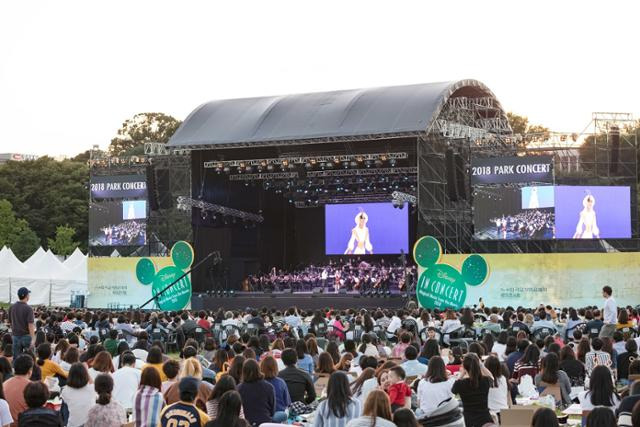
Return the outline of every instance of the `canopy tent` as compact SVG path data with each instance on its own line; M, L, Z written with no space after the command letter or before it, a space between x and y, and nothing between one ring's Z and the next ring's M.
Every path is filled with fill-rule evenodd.
M30 303L58 306L70 306L72 294L87 294L87 256L77 249L63 264L51 251L46 251L40 248L22 264L9 248L3 248L0 252L0 302L13 302L17 300L17 290L21 287L27 287L31 292Z

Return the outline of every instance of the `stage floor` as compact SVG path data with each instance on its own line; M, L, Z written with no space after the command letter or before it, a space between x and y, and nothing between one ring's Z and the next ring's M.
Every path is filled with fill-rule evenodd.
M304 310L311 310L329 308L344 310L350 308L357 309L364 308L371 309L380 307L394 309L402 308L408 300L404 294L394 294L387 296L363 296L358 293L338 294L331 293L323 294L309 292L289 293L261 293L237 292L232 296L212 296L201 293L194 293L191 302L192 310L216 310L220 308L234 310L250 308L258 309L264 307L282 310L295 306Z

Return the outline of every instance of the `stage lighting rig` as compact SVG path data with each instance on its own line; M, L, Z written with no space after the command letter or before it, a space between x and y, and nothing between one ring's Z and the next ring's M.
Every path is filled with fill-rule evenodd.
M411 194L398 191L394 191L392 194L392 204L396 207L402 207L406 201L407 202L414 206L417 205L417 197Z
M202 218L205 219L208 213L223 215L225 224L228 224L228 219L232 218L235 223L238 219L258 223L262 223L265 218L261 215L243 211L211 203L201 200L195 200L191 198L183 196L179 196L177 199L177 208L184 211L187 211L192 208L200 209Z

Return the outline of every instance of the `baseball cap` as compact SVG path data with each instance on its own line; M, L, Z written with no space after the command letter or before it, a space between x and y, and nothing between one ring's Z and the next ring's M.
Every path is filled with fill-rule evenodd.
M17 293L19 299L23 299L24 298L29 294L30 294L30 290L25 287L20 287Z
M199 387L199 382L196 378L192 377L186 377L181 379L179 385L179 389L180 393L186 392L190 392L193 396L197 395Z

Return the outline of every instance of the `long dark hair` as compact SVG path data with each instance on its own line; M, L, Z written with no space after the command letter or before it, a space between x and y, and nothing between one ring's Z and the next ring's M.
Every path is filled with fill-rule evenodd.
M499 387L499 379L503 374L502 368L499 360L496 356L492 355L485 360L484 365L487 370L493 375L493 387Z
M443 359L439 356L434 356L429 359L428 368L424 378L431 383L438 383L443 382L447 380L446 368Z
M605 427L615 427L618 425L614 413L611 409L603 407L595 407L588 415L586 421L586 425L590 427L592 426Z
M237 391L233 390L226 391L219 400L218 413L218 417L216 421L218 421L218 425L233 427L237 425L239 420L242 403L241 397Z
M559 427L559 422L557 417L555 413L552 409L548 408L540 408L535 411L531 423L531 427Z
M430 359L435 356L440 354L438 342L436 339L428 339L424 344L422 348L419 356L425 358Z
M96 403L102 405L106 405L110 403L111 399L111 394L113 390L114 383L112 377L107 374L99 374L95 379L94 383L95 391L98 396Z
M517 361L522 364L533 365L537 367L540 355L540 351L536 344L530 344L526 349L522 357Z
M371 367L367 367L369 368L364 369L360 375L351 385L352 395L358 395L362 388L364 382L369 379L375 377L375 370Z
M233 377L227 374L223 374L218 380L212 390L208 400L219 400L227 391L231 391L236 390L236 382Z
M349 382L345 373L341 371L337 371L330 375L327 387L327 402L326 407L327 411L327 415L329 415L329 411L334 414L335 417L342 418L346 416L348 404L351 402L351 390L349 386Z
M482 376L479 358L475 353L468 353L463 360L463 367L467 373L472 388L475 389L479 388L480 380Z
M613 406L613 395L617 396L609 368L603 365L599 365L594 368L591 374L589 386L591 403L595 406Z
M557 384L559 376L558 375L559 365L558 356L554 353L548 353L544 358L541 363L542 373L541 377L542 381L548 384Z

